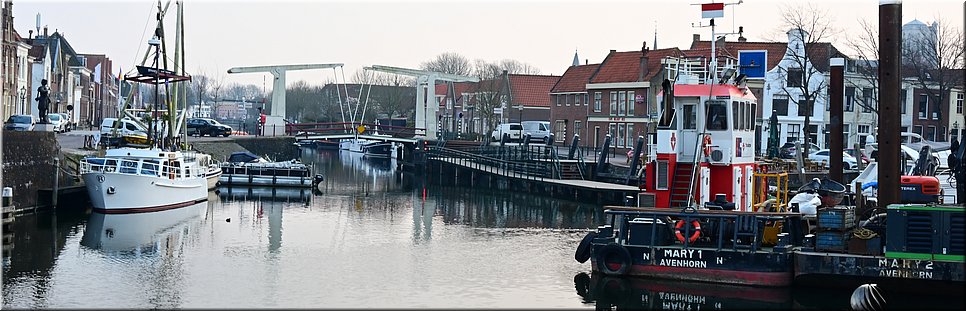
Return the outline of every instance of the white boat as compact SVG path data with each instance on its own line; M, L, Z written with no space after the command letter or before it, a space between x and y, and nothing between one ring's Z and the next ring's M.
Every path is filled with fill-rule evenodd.
M353 152L357 152L361 153L364 152L363 147L365 145L372 142L368 140L355 138L349 139L342 139L340 142L340 150L347 150Z
M310 187L322 181L322 175L312 175L310 167L296 160L272 162L246 152L239 152L231 155L228 161L224 162L220 166L222 173L219 179L219 185L232 186L242 185L246 186L293 187Z
M397 150L395 143L386 141L387 142L379 141L373 141L375 142L370 142L362 146L362 151L366 157L379 158L385 158L394 159L396 158Z
M220 166L212 161L210 155L206 154L199 153L197 156L198 162L200 167L206 168L205 177L207 181L207 188L209 191L216 188L219 180L219 178L222 174L222 170Z
M207 201L207 168L198 165L197 154L193 152L165 151L158 149L119 148L107 150L104 157L86 157L80 161L80 173L85 183L92 202L94 211L109 214L151 212L183 207Z

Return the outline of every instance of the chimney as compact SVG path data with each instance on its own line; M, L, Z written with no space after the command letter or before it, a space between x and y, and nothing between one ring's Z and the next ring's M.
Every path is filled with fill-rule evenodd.
M715 42L717 50L718 49L724 49L725 47L725 39L727 39L723 36L722 36Z
M588 65L589 63L589 59L585 59L585 65Z
M612 49L611 49L609 53L610 54L612 54L616 52L616 50Z
M33 34L34 30L28 30L28 39L33 39Z
M738 38L738 42L747 42L747 39L745 37L741 36Z
M693 34L693 38L692 40L693 42L697 42L700 41L700 34Z
M646 40L642 45L640 60L639 73L639 77L638 81L640 82L644 81L644 78L649 74L648 61L648 53L649 51L646 45Z

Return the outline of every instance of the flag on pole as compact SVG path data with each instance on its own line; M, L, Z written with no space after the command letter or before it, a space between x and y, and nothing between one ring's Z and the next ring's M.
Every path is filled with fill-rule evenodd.
M708 3L706 4L701 4L702 10L702 18L723 18L724 14L723 10L724 8L724 3Z

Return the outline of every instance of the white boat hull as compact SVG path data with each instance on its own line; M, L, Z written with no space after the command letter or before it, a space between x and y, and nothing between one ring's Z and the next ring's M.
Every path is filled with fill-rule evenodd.
M207 201L208 196L207 179L202 177L179 179L168 179L160 177L106 172L90 172L82 175L88 191L94 210L103 213L134 213L158 211L183 207Z
M222 172L220 168L218 168L217 172L209 172L206 176L207 184L207 188L209 191L214 189L216 188L219 181L219 177L222 176Z

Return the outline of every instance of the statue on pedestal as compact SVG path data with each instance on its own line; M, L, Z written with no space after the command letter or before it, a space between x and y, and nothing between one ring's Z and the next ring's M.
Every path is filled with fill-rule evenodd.
M41 85L38 89L38 97L34 99L38 101L39 119L39 123L43 124L48 123L47 114L50 102L49 95L50 90L47 85L48 81L42 78Z

